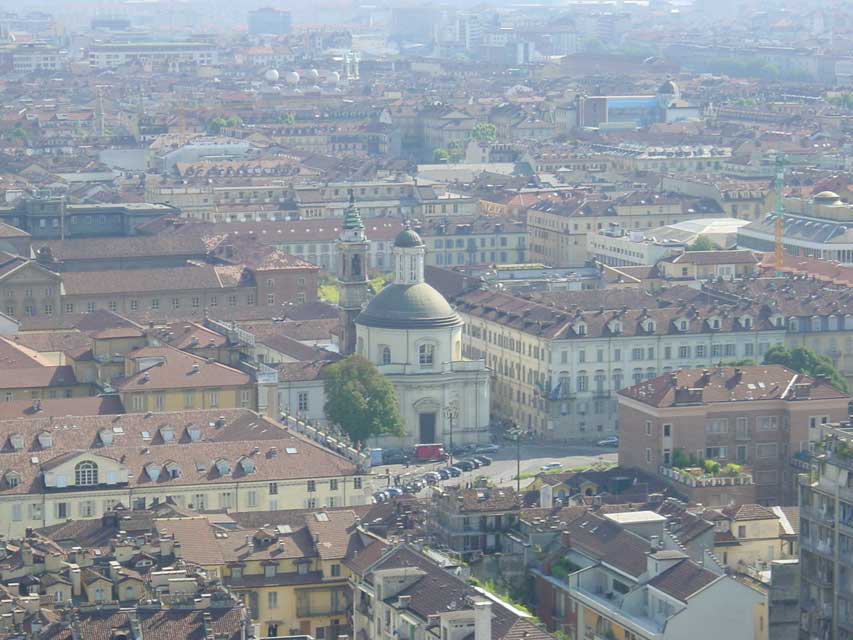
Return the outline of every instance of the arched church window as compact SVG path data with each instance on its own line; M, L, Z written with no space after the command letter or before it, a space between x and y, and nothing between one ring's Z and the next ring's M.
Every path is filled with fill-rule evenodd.
M386 365L391 364L391 352L390 347L383 345L380 349L380 360L381 364Z

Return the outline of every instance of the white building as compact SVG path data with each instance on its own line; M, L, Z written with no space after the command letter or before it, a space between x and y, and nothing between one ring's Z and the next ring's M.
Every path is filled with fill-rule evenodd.
M653 265L659 261L683 251L686 247L682 242L666 239L659 239L641 230L633 230L627 231L619 225L615 225L611 228L587 235L587 254L594 260L613 267Z
M108 68L117 67L136 62L142 63L208 65L214 65L218 63L218 51L214 45L202 42L139 42L135 43L95 43L88 49L88 56L90 65L95 68Z
M418 234L406 228L395 239L393 251L395 280L373 299L355 320L357 340L356 352L374 363L394 384L406 430L402 443L395 441L380 444L450 443L451 427L454 443L478 442L486 438L489 424L489 375L483 360L465 360L462 355L462 320L438 291L424 281L425 246ZM449 408L454 410L452 427Z

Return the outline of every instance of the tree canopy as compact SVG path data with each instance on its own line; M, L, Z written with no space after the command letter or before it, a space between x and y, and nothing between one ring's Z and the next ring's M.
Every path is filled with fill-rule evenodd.
M324 371L324 385L326 400L324 408L326 416L334 423L338 425L356 442L365 442L369 437L383 435L402 435L404 430L403 421L400 414L395 390L390 381L382 375L374 365L361 356L353 355L326 367Z
M775 345L765 355L764 364L777 364L785 366L799 373L813 377L820 375L826 376L832 386L841 391L847 392L848 388L846 380L836 368L827 356L821 355L806 347L798 346L790 350L781 345Z
M480 122L474 126L471 137L479 142L493 142L497 140L497 130L494 124L486 122Z

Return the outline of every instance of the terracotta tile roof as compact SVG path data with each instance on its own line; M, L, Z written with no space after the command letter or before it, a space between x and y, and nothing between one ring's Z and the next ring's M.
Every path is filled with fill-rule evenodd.
M571 546L601 561L611 565L637 578L646 571L646 553L648 549L648 542L609 520L590 513L583 517L577 518L568 524L565 530L570 534Z
M106 241L101 238L79 238L34 242L39 247L45 245L49 247L55 260L101 260L111 258L124 258L174 256L186 256L201 259L207 254L206 248L200 237L194 237L188 234L164 234L157 236L148 236L140 235L125 237L113 237Z
M81 455L102 456L120 461L131 473L128 487L157 485L180 486L204 483L215 484L232 484L241 480L274 481L316 478L319 470L331 478L356 474L356 467L346 459L248 410L236 409L147 414L129 414L114 416L44 416L0 422L0 432L7 435L0 452L0 469L17 471L21 477L20 485L12 486L0 481L0 495L42 493L44 489L41 468L67 456ZM145 469L150 463L164 469L166 463L173 463L181 470L178 478L162 471L156 481L152 480ZM51 449L41 449L37 436L40 432L50 432L53 441ZM213 462L221 458L229 463L231 473L221 476ZM13 450L8 434L20 434L24 445L22 451ZM174 429L174 442L163 442L163 426ZM112 444L103 445L99 434L103 429L111 434ZM245 457L252 461L255 468L245 471L238 461ZM199 428L199 441L193 443L188 432L189 427Z
M115 388L121 392L147 391L160 389L169 390L177 388L210 388L244 386L251 384L251 377L246 373L216 362L210 362L202 357L170 347L144 347L125 355L132 361L140 361L144 359L155 359L158 363L115 382Z
M354 535L356 523L358 519L353 511L346 510L344 511L328 511L318 512L306 518L306 527L313 538L317 553L321 559L342 559L353 555L358 549L362 548L358 536Z
M51 352L60 352L76 360L90 359L94 342L91 337L78 330L62 330L43 332L22 332L15 335L13 339L17 343L40 353Z
M227 337L196 322L172 322L152 332L156 337L169 345L182 350L200 349L210 347L224 347L228 342Z
M619 395L656 407L671 407L679 404L702 404L772 400L804 401L811 399L842 399L848 395L836 390L828 382L813 379L794 372L780 365L758 365L738 367L715 367L711 369L681 369L675 372L666 374L619 391ZM798 400L794 390L797 384L807 385L808 395ZM697 393L687 397L686 390L701 390L701 396Z
M654 577L648 584L681 601L686 601L696 593L722 577L694 563L687 558Z
M0 369L0 389L54 388L67 387L72 387L78 384L73 367L69 366L45 366L43 367L27 367L19 369L12 369L4 368Z
M497 488L474 489L454 487L450 486L445 489L442 499L454 505L454 510L461 512L486 512L510 510L517 510L520 506L518 495L513 488Z
M89 397L44 399L38 401L38 407L34 405L33 401L13 401L0 403L0 420L7 420L15 418L29 418L41 416L90 415L107 415L124 413L124 408L118 396L91 396Z
M761 505L755 504L743 504L739 505L727 506L721 509L722 513L731 520L736 521L758 520L771 519L778 519L778 516L770 509Z
M664 261L676 264L714 265L723 264L758 264L759 260L755 253L749 250L742 249L738 250L691 251L687 251L664 259Z
M112 293L120 294L147 293L161 291L176 291L218 289L236 286L236 282L222 283L215 267L210 264L194 264L182 267L123 270L98 270L79 272L63 272L63 285L67 296L102 295Z
M334 358L302 362L285 363L277 365L278 377L280 382L299 382L316 380L322 377L324 368L333 362Z

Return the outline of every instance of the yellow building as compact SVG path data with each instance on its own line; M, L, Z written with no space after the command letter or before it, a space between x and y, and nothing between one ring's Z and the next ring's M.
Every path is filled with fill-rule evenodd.
M269 514L271 519L284 520L290 524L222 530L205 518L166 519L157 521L158 530L174 537L181 545L184 560L203 566L210 573L220 576L227 587L245 603L264 637L304 634L330 640L349 633L348 615L353 601L349 584L350 570L344 561L363 549L372 536L358 528L358 517L353 511L346 509L299 514Z
M257 392L250 375L241 371L171 347L144 347L125 355L124 360L124 378L117 382L116 386L126 410L130 412L163 411L175 411L191 409L244 408L253 409L257 407Z

